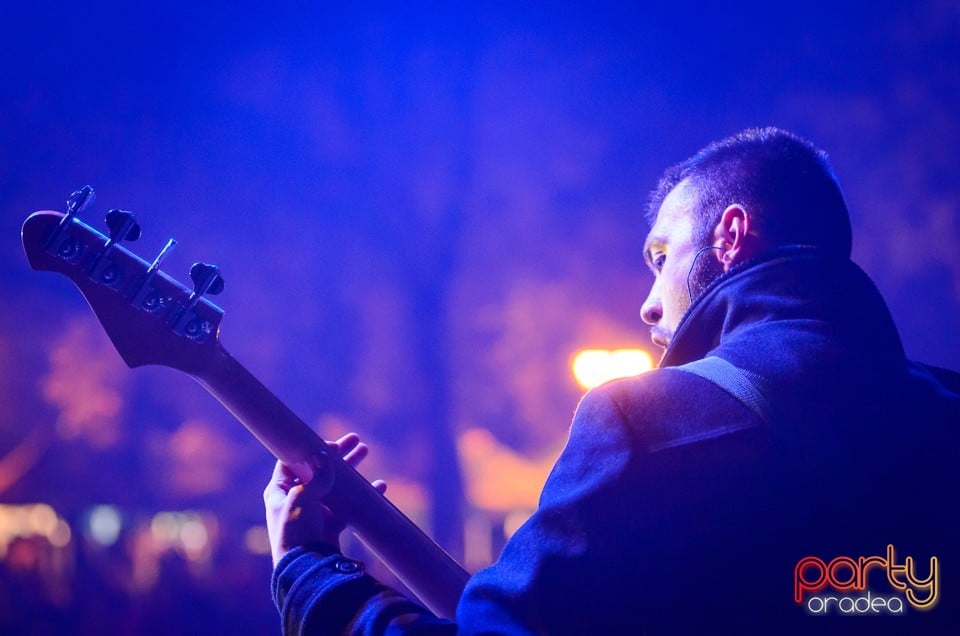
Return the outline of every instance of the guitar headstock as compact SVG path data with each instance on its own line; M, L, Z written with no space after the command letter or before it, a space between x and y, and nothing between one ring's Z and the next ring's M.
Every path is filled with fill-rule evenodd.
M108 237L76 218L93 200L93 189L86 185L69 199L66 214L52 211L36 212L28 217L22 226L22 240L29 263L32 269L57 272L71 279L90 305L117 350L128 366L135 367L151 364L167 366L195 375L204 368L219 349L219 327L224 312L203 295L217 293L224 287L216 266L198 263L190 270L195 289L189 289L160 270L161 263L176 242L171 239L152 264L145 261L121 245L122 240L131 241L139 237L140 229L130 212L112 209L107 215Z

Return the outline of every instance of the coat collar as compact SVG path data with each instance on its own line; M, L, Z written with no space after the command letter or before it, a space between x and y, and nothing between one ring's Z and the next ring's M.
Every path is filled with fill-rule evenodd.
M885 364L904 365L904 353L900 339L885 303L869 277L852 261L805 246L791 246L776 249L736 266L715 280L694 301L682 319L660 363L660 367L678 366L710 355L720 355L737 364L761 370L778 351L783 352L789 338L809 346L834 350L845 356Z

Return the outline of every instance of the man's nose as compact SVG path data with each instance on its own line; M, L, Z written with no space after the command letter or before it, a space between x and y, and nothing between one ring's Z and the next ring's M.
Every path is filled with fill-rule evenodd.
M662 306L658 289L658 282L655 281L648 296L641 307L641 318L647 324L653 326L659 323L662 318Z

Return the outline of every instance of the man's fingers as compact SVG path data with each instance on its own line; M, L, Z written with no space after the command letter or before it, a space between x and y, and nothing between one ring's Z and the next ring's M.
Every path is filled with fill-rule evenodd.
M359 436L355 433L348 433L334 442L327 442L328 445L334 453L342 457L355 448L360 442Z
M298 481L296 474L286 465L277 459L272 476L272 480L273 482L284 486L287 491L289 487Z
M264 492L263 496L265 505L268 510L276 511L281 509L287 497L287 493L276 487L271 483Z
M343 459L350 465L355 467L368 455L369 449L365 444L360 443L349 452L343 455Z
M369 454L369 447L365 444L361 442L359 436L354 433L350 433L333 442L327 442L333 452L339 454L341 458L353 467L357 467ZM385 494L387 487L386 482L382 480L374 480L371 485L381 494Z
M272 497L274 493L278 493L284 496L295 485L300 481L290 468L278 460L275 465L271 478L264 492L264 500L267 501Z

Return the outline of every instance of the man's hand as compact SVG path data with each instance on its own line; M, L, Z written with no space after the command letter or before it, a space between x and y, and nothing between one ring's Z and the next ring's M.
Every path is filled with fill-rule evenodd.
M339 549L339 535L345 527L320 500L324 493L311 488L311 482L303 483L290 468L278 461L271 479L264 492L266 519L274 567L285 554L295 547L311 543L325 543ZM353 432L334 442L327 442L331 452L341 457L352 466L356 467L367 455L368 449ZM379 480L371 484L382 494L386 489L386 484Z

